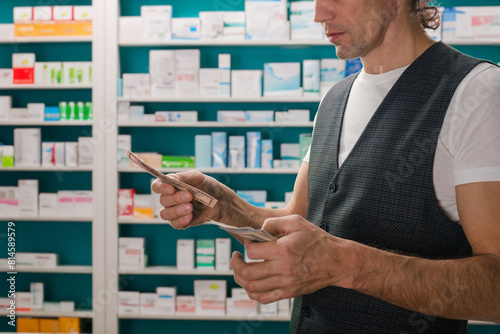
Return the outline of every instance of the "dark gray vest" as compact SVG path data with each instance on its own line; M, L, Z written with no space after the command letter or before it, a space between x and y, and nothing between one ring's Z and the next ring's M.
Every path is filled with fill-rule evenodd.
M319 109L311 149L308 180L308 220L333 235L390 251L432 259L449 259L471 256L471 248L460 225L448 219L438 205L433 188L433 163L438 138L447 109L456 89L465 76L481 61L464 55L441 43L435 43L408 67L389 92L371 119L345 162L338 169L338 150L344 110L355 75L351 76L334 86L325 97ZM403 334L412 333L467 333L467 322L434 317L410 311L355 291L336 287L329 287L295 299L290 332L309 334L327 333L368 334L385 333Z

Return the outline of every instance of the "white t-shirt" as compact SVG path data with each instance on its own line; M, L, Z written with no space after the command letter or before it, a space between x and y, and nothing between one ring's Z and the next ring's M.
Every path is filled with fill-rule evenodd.
M464 79L458 87L451 101L439 136L433 168L433 178L435 191L438 202L445 214L453 221L459 222L455 193L455 186L468 183L494 181L500 181L500 69L490 64L483 63L476 66ZM345 110L339 147L339 166L345 161L370 119L387 94L408 66L385 73L376 75L366 73L363 69L354 82L350 94ZM303 161L309 162L309 151Z

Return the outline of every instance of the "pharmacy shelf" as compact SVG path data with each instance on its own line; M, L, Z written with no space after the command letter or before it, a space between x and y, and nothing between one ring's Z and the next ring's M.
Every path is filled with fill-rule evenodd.
M119 46L128 47L157 46L180 47L186 46L190 47L205 46L235 46L239 47L244 46L250 47L287 46L295 47L308 46L327 46L329 45L334 46L326 40L204 40L188 41L181 40L159 41L153 41L139 40L129 41L124 38L123 37L119 43Z
M469 45L480 46L487 45L496 46L500 46L500 40L465 40L455 39L453 40L444 40L443 42L450 45Z
M57 273L80 274L91 274L93 270L92 271L92 266L78 266L63 265L51 268L23 267L16 266L15 270L11 270L5 267L0 268L1 271L6 272L29 273Z
M94 121L90 120L85 120L83 121L11 121L1 122L0 126L92 126Z
M0 85L0 90L13 90L20 89L43 90L61 90L82 89L91 89L94 87L89 84L67 84L47 85L25 84L13 84L9 85Z
M92 318L95 316L93 311L86 311L64 312L55 312L33 311L29 312L23 311L16 311L16 316L29 317L45 317L50 318L63 317L86 318ZM2 309L0 312L0 316L4 316L9 313Z
M226 321L290 321L290 315L267 316L259 315L252 316L230 315L207 315L185 314L181 314L177 313L172 315L152 314L118 314L118 318L123 319L154 319L177 320L203 320Z
M321 97L291 96L267 97L261 97L191 97L193 98L185 97L118 97L116 101L123 102L129 102L133 103L138 102L142 102L146 103L151 102L180 103L316 103L321 101Z
M313 127L314 122L296 123L285 123L267 122L263 123L259 122L220 122L205 121L201 122L157 122L153 123L127 122L122 122L117 125L120 127L183 127L206 128L249 128L253 127L264 128L280 128L284 127L288 128L295 127Z
M118 221L119 224L154 224L161 225L161 224L165 225L169 225L171 223L170 222L165 220L159 219L147 219L127 218L119 218Z
M298 173L298 169L284 168L275 168L271 169L259 168L261 169L255 168L234 169L228 168L159 168L158 170L164 173L174 173L192 170L197 170L203 173L208 174L260 174L258 175L267 174L294 174L294 175ZM145 171L137 167L123 167L118 169L119 172L126 173L142 173Z
M470 322L469 320L469 325L499 325L497 324L492 322L478 321L471 320Z
M91 217L0 217L0 221L31 221L50 222L54 222L58 221L63 222L92 222L93 218Z
M131 269L119 269L119 274L136 275L188 275L211 276L233 276L234 272L231 270L226 270L222 271L202 269L180 270L173 266L153 266L142 269L135 270Z
M0 44L11 44L34 43L61 43L84 42L92 42L92 36L36 36L14 37L14 24L0 24Z
M0 167L0 171L21 171L44 172L64 172L68 171L77 172L90 172L92 171L92 167L67 167L45 166L31 167L25 166L27 167L21 166L22 167L16 166L12 166L14 167Z

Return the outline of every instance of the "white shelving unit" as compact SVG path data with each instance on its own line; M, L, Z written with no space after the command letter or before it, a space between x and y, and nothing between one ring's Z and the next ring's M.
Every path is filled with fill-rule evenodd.
M177 103L194 103L192 102L201 103L311 103L320 102L320 97L302 97L292 96L270 97L248 98L240 97L242 98L234 97L197 97L189 99L184 97L157 97L151 96L149 97L120 97L116 99L119 102L126 102L143 103L154 102Z
M44 121L40 122L28 121L8 121L4 123L3 124L3 125L10 126L91 126L94 124L93 121L89 120L90 121L84 120L86 121Z
M128 219L122 218L117 219L118 224L144 224L169 225L170 223L171 222L167 221L155 218L153 219L136 219L132 218Z
M0 24L0 44L11 44L34 43L65 43L88 42L92 42L92 36L52 36L46 37L42 36L38 37L14 37L14 24Z
M20 89L39 90L60 90L81 89L92 89L94 85L80 84L68 84L48 85L26 84L14 84L10 85L0 85L0 90L16 90ZM95 67L95 65L92 66Z
M191 170L195 169L203 173L214 174L297 174L298 169L283 168L263 169L254 169L248 168L242 169L220 168L159 168L158 170L164 173L173 173ZM118 169L119 172L126 173L142 173L145 172L141 169L133 167L127 168L123 167Z
M16 311L16 316L27 317L36 317L47 318L64 317L87 318L96 318L94 311L90 311L82 310L84 311L66 312L53 312L33 311L29 312L23 311ZM7 315L7 311L6 313L3 309L0 313L3 316Z
M10 221L31 221L50 222L54 221L67 222L92 222L94 218L92 217L38 217L21 217L17 216L19 217L12 217L4 218L9 220Z
M56 267L52 268L22 267L16 267L16 272L21 273L58 273L79 274L92 274L93 271L92 266L79 266L65 265L61 265ZM5 272L11 272L10 268L1 268L0 271Z
M88 172L92 171L92 168L86 167L62 167L50 166L28 167L18 166L14 166L12 167L0 167L0 171L6 172L11 171L18 171L49 172Z
M196 269L190 270L180 270L173 266L151 266L140 270L120 269L117 271L121 274L134 275L188 275L211 276L231 276L235 273L232 270L224 271Z
M16 227L21 229L22 222L63 222L64 224L91 223L91 251L92 265L63 265L52 268L38 268L16 267L14 271L21 275L25 273L74 274L91 275L91 287L92 295L86 296L87 300L91 300L93 307L101 312L83 309L71 313L55 312L16 312L16 316L29 317L69 317L88 318L92 319L92 333L105 333L105 305L98 295L107 289L105 278L105 226L105 153L103 120L105 119L105 87L104 83L105 75L105 42L103 33L98 33L93 36L45 37L13 37L13 24L0 24L0 44L23 44L24 52L29 52L30 44L57 43L75 43L90 42L92 50L91 54L93 66L93 84L66 84L50 85L20 84L0 85L0 90L25 90L27 95L30 90L46 90L61 91L59 100L64 100L65 92L71 90L90 90L92 95L93 111L93 121L71 121L50 122L14 121L2 122L1 126L32 126L63 127L92 126L92 136L95 140L96 144L93 149L95 164L91 167L78 167L74 168L49 166L0 168L0 172L40 172L56 173L91 172L93 196L93 215L89 217L0 217L4 220L20 222ZM105 0L92 0L93 12L93 30L100 32L105 31ZM26 173L25 178L30 178L30 174ZM1 268L5 272L13 270ZM5 309L0 314L6 315ZM40 5L33 2L34 6ZM85 302L88 308L91 306Z
M200 122L161 122L149 123L125 122L121 122L117 125L120 127L167 127L171 128L180 127L193 128L191 127L202 128L250 128L254 127L259 128L276 128L309 127L313 127L313 122L301 123L285 123L269 122L265 123L251 122L247 122L229 123L221 122L204 121Z

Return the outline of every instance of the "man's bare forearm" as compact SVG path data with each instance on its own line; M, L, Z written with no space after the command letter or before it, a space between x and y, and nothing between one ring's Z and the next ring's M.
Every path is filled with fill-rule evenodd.
M468 258L452 260L430 260L399 255L357 244L355 253L356 269L351 288L410 310L434 316L457 319L465 319L489 321L500 323L500 263L500 258L494 255L478 255Z

